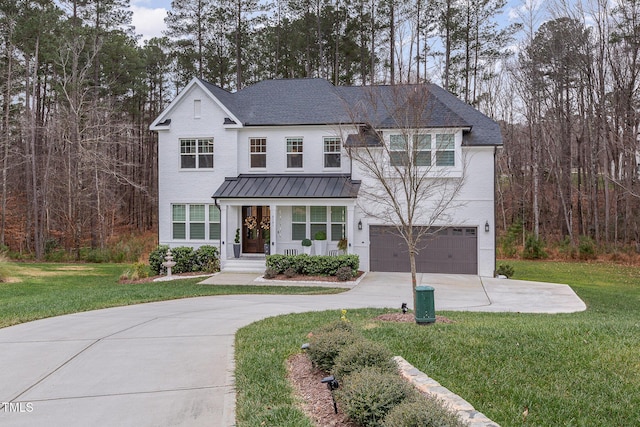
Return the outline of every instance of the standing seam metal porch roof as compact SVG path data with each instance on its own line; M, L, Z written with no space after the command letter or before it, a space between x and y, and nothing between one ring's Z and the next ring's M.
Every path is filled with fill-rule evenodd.
M227 177L220 187L216 190L212 197L216 199L255 198L356 198L360 187L360 181L352 180L349 175L337 174L306 174L302 175L280 174L242 174L236 177Z

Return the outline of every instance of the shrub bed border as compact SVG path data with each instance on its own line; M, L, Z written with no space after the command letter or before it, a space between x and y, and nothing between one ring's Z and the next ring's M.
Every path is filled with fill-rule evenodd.
M460 419L471 427L501 427L496 423L477 410L468 402L456 394L452 392L416 368L400 356L395 356L394 359L398 365L401 376L413 384L415 388L421 392L432 396L444 402L448 409L457 413Z

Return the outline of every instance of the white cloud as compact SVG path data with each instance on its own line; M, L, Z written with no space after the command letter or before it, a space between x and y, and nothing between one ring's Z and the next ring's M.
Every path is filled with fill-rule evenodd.
M134 4L130 8L133 13L132 20L132 24L135 28L136 34L142 35L140 42L142 42L154 37L162 37L162 32L166 27L164 20L167 14L167 10L164 8L151 8L139 6Z

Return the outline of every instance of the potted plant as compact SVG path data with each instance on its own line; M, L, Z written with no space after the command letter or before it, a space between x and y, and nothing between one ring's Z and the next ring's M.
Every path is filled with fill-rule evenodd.
M302 240L301 244L303 248L303 252L308 255L310 255L311 251L312 242L310 239L306 238Z
M327 237L325 232L323 231L319 231L314 234L314 239L316 242L316 255L326 255L327 244L326 239Z
M240 230L238 227L236 230L235 237L233 245L234 257L239 259L240 255L240 251L241 247L240 242Z
M340 250L342 254L345 254L347 250L348 242L346 238L343 238L338 241L337 246L338 250Z

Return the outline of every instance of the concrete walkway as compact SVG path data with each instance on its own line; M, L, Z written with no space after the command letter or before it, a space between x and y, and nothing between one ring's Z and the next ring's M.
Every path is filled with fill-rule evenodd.
M369 273L348 292L335 295L302 296L248 295L193 298L106 309L51 318L0 329L0 403L0 425L5 426L233 426L235 418L235 395L233 387L234 356L233 351L234 335L237 329L262 318L281 314L342 308L385 307L399 308L402 302L411 303L410 277L404 273ZM511 311L537 313L566 313L584 310L585 305L568 286L466 276L422 274L420 282L435 287L436 310ZM252 284L257 275L219 274L205 281L210 284Z

